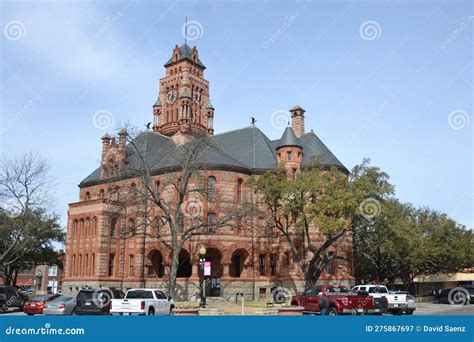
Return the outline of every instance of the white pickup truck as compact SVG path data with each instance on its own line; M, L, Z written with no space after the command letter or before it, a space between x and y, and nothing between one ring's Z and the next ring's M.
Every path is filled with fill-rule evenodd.
M110 312L113 315L169 315L173 313L174 305L173 298L165 296L164 292L159 289L153 289L140 288L136 289L129 289L123 299L112 299L111 303Z
M388 302L387 311L395 315L400 315L405 312L407 315L411 315L416 309L415 297L406 292L400 291L392 292L388 291L387 287L383 285L357 285L351 289L352 292L365 291L369 293L372 297L377 298L386 297Z

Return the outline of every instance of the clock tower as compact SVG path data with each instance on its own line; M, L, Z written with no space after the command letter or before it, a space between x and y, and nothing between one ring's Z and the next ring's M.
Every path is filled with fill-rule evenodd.
M180 47L177 44L173 51L172 56L164 66L166 71L165 77L160 79L158 98L153 106L153 131L168 136L172 136L177 133L182 134L193 134L203 132L209 134L213 134L213 123L214 109L209 98L209 83L204 77L204 73L205 67L198 57L198 51L196 47L190 48L186 43Z

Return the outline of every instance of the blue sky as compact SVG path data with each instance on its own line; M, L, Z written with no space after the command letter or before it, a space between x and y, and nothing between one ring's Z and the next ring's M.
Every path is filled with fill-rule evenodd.
M66 223L67 204L78 200L77 184L98 166L101 146L100 137L106 132L93 123L94 113L103 110L111 112L115 123L128 120L140 126L152 120L152 105L157 95L159 78L164 74L164 66L175 44L183 44L182 26L186 15L190 23L191 45L197 45L201 59L207 67L205 77L209 80L212 103L216 107L214 125L217 133L249 125L251 115L257 118L257 126L273 139L282 135L281 112L299 103L306 111L306 127L313 130L349 169L366 157L389 173L401 200L428 206L447 213L460 222L473 228L473 127L472 118L473 70L472 33L474 14L471 1L285 1L184 1L67 2L55 1L1 2L1 103L0 140L2 156L11 157L33 150L50 160L58 184L56 210Z

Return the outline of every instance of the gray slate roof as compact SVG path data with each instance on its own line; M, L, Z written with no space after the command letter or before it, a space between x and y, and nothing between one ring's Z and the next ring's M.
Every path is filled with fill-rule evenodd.
M344 166L313 132L307 133L298 140L290 127L289 130L294 137L285 137L286 130L281 139L272 141L260 130L254 126L249 126L244 128L210 136L206 139L205 146L195 163L203 164L209 167L234 169L244 172L261 172L276 169L276 149L282 142L286 144L286 139L290 139L292 143L297 142L303 147L303 166L311 163L313 157L319 156L324 165L340 167L344 172L349 172ZM147 131L139 135L133 142L145 157L149 167L157 172L165 172L180 165L180 158L186 145L180 146L175 145L172 139L163 135ZM85 186L93 184L100 180L100 166L79 184ZM133 165L137 165L138 161L134 159L132 146L127 144L127 167L133 169Z
M206 68L199 58L197 60L195 63L192 57L192 48L188 46L190 45L185 44L180 47L180 57L178 58L178 62L184 60L188 60L204 69ZM175 63L173 60L173 55L165 64L164 66L166 67Z
M284 147L302 147L292 128L291 127L287 127L284 132L281 139L279 141L277 148Z

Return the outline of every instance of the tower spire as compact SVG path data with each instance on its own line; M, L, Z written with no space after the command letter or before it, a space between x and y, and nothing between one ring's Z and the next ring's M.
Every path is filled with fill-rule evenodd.
M185 28L184 41L185 39L184 45L188 44L187 43L187 15L185 18Z

